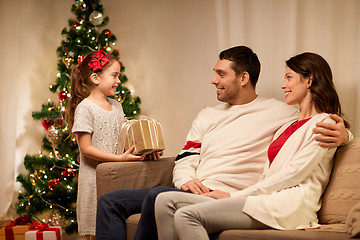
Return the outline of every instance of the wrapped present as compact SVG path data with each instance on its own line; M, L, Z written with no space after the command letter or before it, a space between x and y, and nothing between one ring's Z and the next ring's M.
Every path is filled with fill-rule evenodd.
M15 219L16 220L10 222L10 225L6 226L7 227L0 228L0 240L24 240L26 231L28 231L32 222L31 220L24 216L22 216Z
M47 224L34 222L30 227L28 231L25 234L25 240L61 240L62 231L60 226L53 226L49 227Z
M133 154L148 154L156 151L160 151L165 149L162 135L162 131L161 126L159 122L151 118L141 115L139 119L135 119L129 120L124 123L121 128L119 140L118 154L121 154L132 146L134 145L135 147Z

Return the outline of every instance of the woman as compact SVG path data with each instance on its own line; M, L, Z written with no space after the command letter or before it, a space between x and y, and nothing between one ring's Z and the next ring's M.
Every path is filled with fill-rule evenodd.
M299 104L299 119L282 127L276 134L268 150L268 162L265 166L263 174L258 183L239 192L229 193L218 190L202 195L197 195L179 192L170 192L162 193L157 197L155 208L159 239L208 239L208 234L228 229L260 229L264 228L289 229L317 226L317 212L321 205L320 198L328 182L332 166L332 161L336 148L321 148L314 139L315 135L312 130L319 121L334 123L327 113L342 115L338 96L334 87L331 70L325 59L315 53L304 53L289 59L286 63L285 80L282 86L285 93L286 103L290 105Z

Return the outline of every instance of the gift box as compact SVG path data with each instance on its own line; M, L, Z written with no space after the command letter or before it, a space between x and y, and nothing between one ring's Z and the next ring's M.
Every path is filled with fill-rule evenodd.
M0 228L0 240L24 240L26 231L28 231L30 227L30 225L32 221L27 218L23 216L19 217L14 221L11 221L9 226L4 227Z
M16 226L13 226L9 232L9 228L10 227L5 227L1 228L0 231L0 240L24 240L25 238L25 234L29 229L30 225L20 225Z
M134 145L135 147L133 154L148 154L156 151L160 151L165 149L164 143L162 135L162 131L161 126L159 122L151 118L142 116L138 119L129 120L124 123L121 128L119 140L118 154L121 154L132 146Z
M34 223L34 224L30 226L29 230L25 233L25 240L61 240L62 230L60 226L48 226L48 225L44 223L38 224L40 223Z

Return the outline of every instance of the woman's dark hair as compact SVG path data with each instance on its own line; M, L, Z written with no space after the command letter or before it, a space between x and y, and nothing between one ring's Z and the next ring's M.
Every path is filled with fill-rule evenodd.
M237 76L238 75L245 71L249 73L251 85L255 88L256 85L259 77L260 71L260 66L261 68L260 62L256 54L249 48L245 46L237 46L225 50L220 53L219 55L219 59L221 60L225 59L226 60L232 61L232 68L235 72Z
M336 114L344 119L341 109L339 98L334 86L332 72L330 66L324 58L317 54L309 52L306 52L295 56L286 61L286 65L295 72L299 74L304 78L309 77L312 82L310 87L310 91L317 111L322 112ZM350 125L344 120L345 127L348 127Z
M71 77L71 96L67 104L65 118L69 126L70 132L74 122L74 117L75 109L80 102L90 94L89 90L93 87L93 83L91 81L90 76L93 72L89 66L89 62L96 59L95 56L99 51L94 51L96 52L92 52L85 57L81 63L79 63L72 69L70 79ZM116 61L118 61L115 56L112 55L107 53L106 58L110 61L99 70L96 70L95 73L100 74L110 66Z

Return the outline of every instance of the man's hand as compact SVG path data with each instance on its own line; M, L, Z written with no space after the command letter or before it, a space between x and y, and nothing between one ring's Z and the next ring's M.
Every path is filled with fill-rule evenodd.
M315 136L315 140L319 141L319 145L322 147L330 148L331 147L337 147L339 146L347 143L349 138L348 133L346 130L343 119L339 116L335 114L329 114L330 118L334 120L337 123L334 125L329 123L321 122L316 123L317 127L313 129L313 133L317 133L322 135Z
M211 197L215 199L230 198L230 193L226 192L216 189L217 190L212 191L208 193L202 194L205 196Z
M181 189L185 191L190 191L195 194L204 194L210 192L210 189L204 185L198 180L200 179L195 178L191 180L190 180L181 186Z

